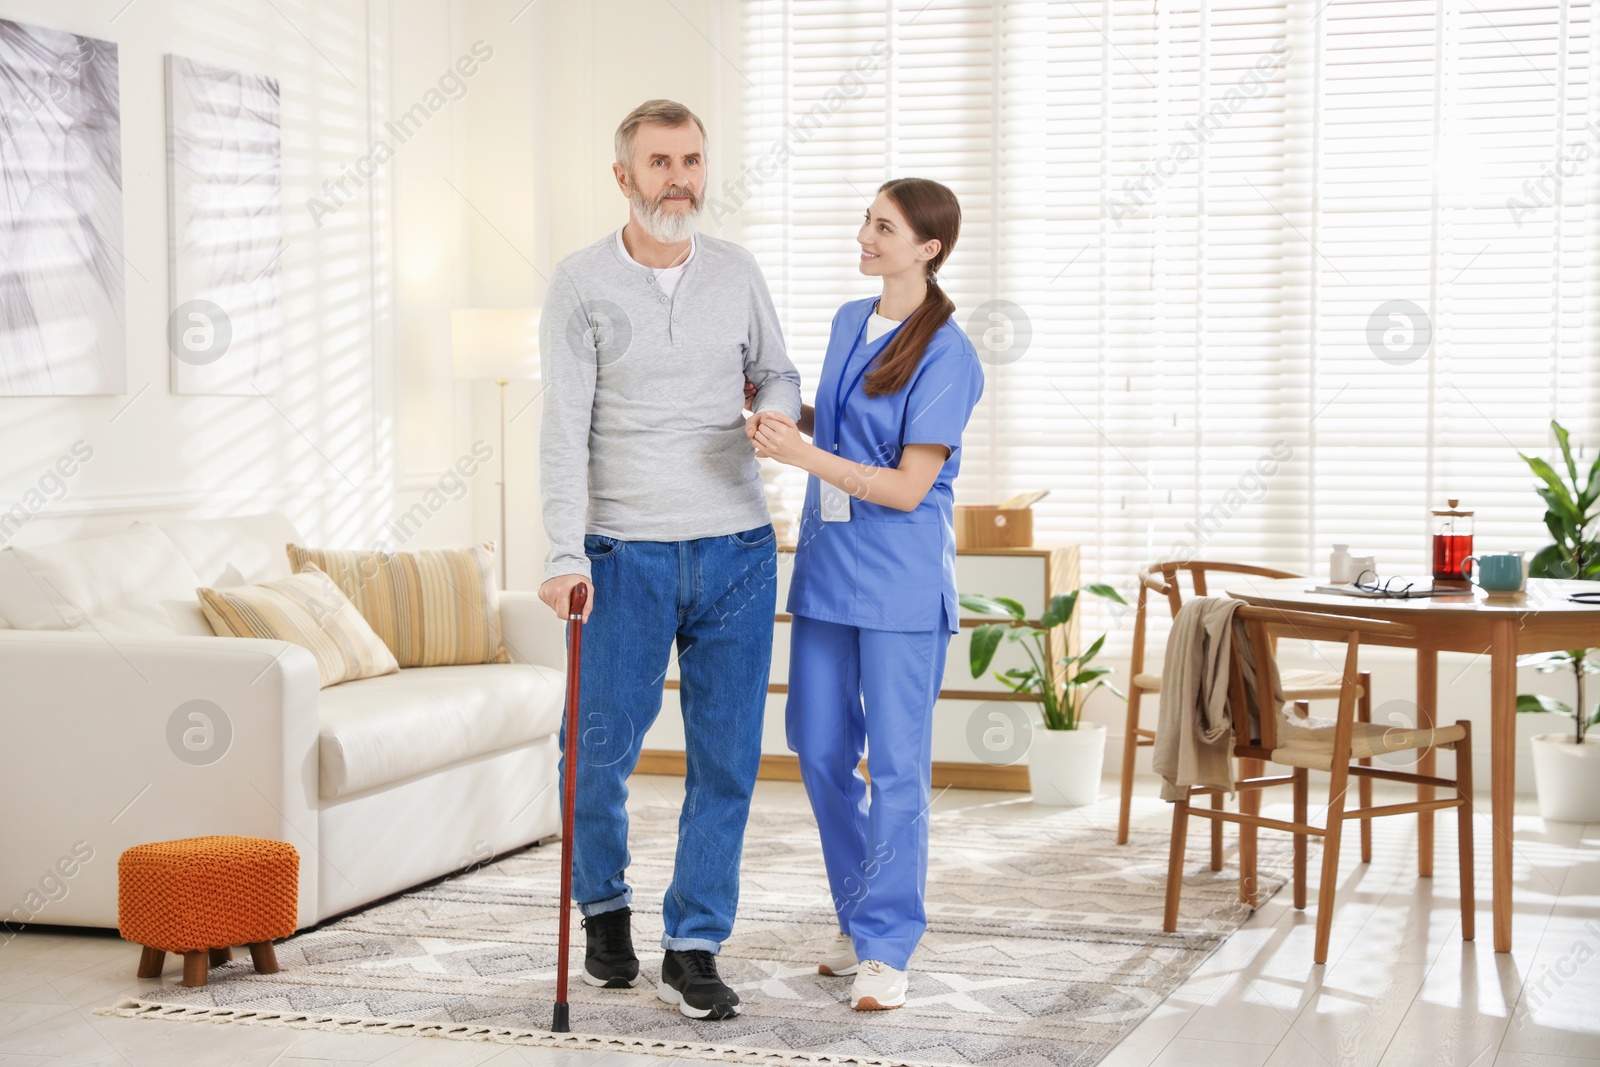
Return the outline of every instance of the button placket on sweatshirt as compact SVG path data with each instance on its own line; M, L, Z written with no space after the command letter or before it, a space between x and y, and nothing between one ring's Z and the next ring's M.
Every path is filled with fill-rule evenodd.
M670 342L673 348L682 348L681 317L677 308L677 300L694 269L694 261L691 260L670 297L660 291L654 275L651 276L652 285L656 285L662 302L668 304L668 318L667 329Z
M661 288L654 272L647 274L649 283L659 302L667 305L667 330L669 341L672 347L677 348L683 346L680 332L675 328L679 320L675 313L675 292L673 297L669 297ZM681 287L683 281L680 277L679 286Z

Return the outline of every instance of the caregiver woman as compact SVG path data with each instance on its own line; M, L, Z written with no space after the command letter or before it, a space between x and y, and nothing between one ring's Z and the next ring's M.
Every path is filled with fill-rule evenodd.
M882 296L846 303L835 316L813 408L805 405L798 425L777 411L763 412L748 430L758 454L809 471L787 609L793 616L786 732L817 819L840 932L818 967L822 974L855 975L850 1004L857 1010L888 1009L905 1003L907 964L924 930L933 711L951 635L957 632L952 483L959 469L961 435L984 387L982 369L971 343L951 317L955 307L934 279L955 244L961 222L958 201L946 186L911 177L883 184L858 233L861 273L883 279ZM865 746L871 797L858 767Z

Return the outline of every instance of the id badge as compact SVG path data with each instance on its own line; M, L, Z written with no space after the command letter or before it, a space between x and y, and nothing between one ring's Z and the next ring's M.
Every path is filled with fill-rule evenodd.
M823 521L834 522L842 522L849 521L851 496L845 490L823 480L820 484L820 516Z

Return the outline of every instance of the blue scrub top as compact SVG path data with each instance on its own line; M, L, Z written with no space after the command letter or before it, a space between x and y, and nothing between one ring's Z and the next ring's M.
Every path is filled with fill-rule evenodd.
M876 303L876 297L846 303L835 315L814 404L814 444L853 461L877 467L898 467L904 444L945 444L951 451L927 496L910 513L852 497L848 522L822 522L820 515L820 481L814 474L808 478L787 605L788 613L875 630L958 632L952 485L961 464L961 435L984 389L984 375L972 343L951 318L934 334L911 380L898 392L870 399L857 376L899 333L899 327L868 343L862 330ZM836 427L836 391L844 388L843 414Z

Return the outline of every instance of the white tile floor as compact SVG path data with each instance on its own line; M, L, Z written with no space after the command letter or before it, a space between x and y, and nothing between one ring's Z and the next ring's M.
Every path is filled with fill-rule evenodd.
M1528 802L1516 818L1516 951L1496 956L1489 939L1487 818L1478 818L1478 942L1461 942L1454 884L1454 820L1438 820L1438 877L1432 884L1415 876L1414 818L1397 816L1377 823L1373 864L1362 868L1353 833L1344 854L1329 964L1319 968L1310 963L1314 910L1296 914L1286 889L1259 911L1102 1062L1109 1067L1260 1067L1344 1067L1437 1064L1445 1067L1563 1067L1600 1063L1600 825L1544 824ZM0 1067L95 1064L135 1067L222 1063L232 1067L325 1067L378 1063L388 1067L520 1067L662 1067L657 1057L540 1050L443 1040L104 1018L91 1011L136 991L137 950L109 935L25 932L0 948ZM1021 819L1060 814L1060 809L1036 810L1024 796L951 790L939 797L935 811ZM796 784L761 783L756 804L776 811L804 807L804 795ZM1136 805L1138 826L1165 832L1170 808L1156 800L1151 780ZM638 778L638 802L681 796L681 781ZM1115 821L1114 799L1076 813L1108 834ZM169 965L166 981L177 982L179 968Z

